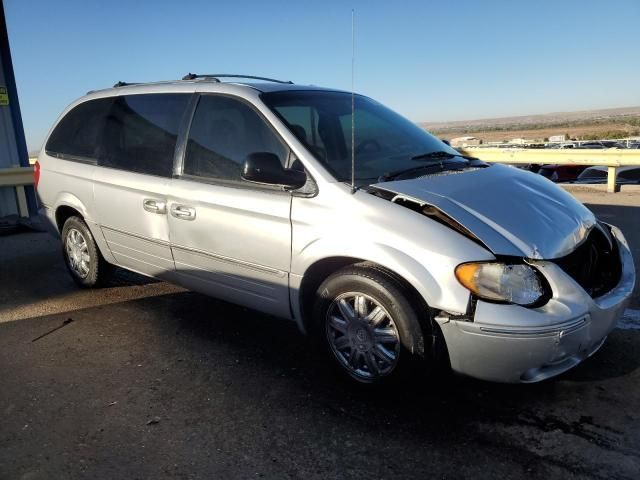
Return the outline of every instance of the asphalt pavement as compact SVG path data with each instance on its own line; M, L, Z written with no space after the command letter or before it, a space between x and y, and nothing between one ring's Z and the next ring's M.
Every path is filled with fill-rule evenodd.
M640 327L638 286L626 322L613 332L602 349L580 366L554 380L532 385L499 385L455 376L419 379L387 389L358 388L340 379L293 324L162 283L121 271L111 286L98 290L78 290L66 272L56 239L43 233L18 233L0 238L0 479L120 479L303 478L307 479L396 478L597 478L640 479ZM604 220L621 227L633 249L637 264L640 259L640 195L574 192Z

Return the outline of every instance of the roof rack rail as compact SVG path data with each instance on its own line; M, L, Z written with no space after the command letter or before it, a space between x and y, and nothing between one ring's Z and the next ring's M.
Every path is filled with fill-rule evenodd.
M139 82L129 83L128 82L118 81L117 83L113 85L113 88L117 88L127 86L133 85L137 85L141 84Z
M293 84L293 81L286 81L280 80L264 77L247 75L227 74L197 74L189 73L183 77L182 80L193 80L199 78L208 78L220 82L219 78L243 78L257 80L262 80L276 83L287 84Z

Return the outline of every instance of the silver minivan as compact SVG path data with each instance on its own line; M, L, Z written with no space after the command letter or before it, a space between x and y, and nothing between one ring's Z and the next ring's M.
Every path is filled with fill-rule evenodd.
M619 229L601 222L569 194L541 176L507 166L491 165L464 155L372 99L351 93L253 77L248 82L224 81L227 76L188 75L180 81L145 84L116 84L113 89L91 92L68 107L51 130L36 165L36 183L43 214L62 239L64 259L74 280L84 288L105 284L114 265L296 322L301 330L317 338L339 370L361 383L382 383L424 367L443 363L457 373L498 382L535 382L563 373L597 351L626 308L636 279L629 247Z

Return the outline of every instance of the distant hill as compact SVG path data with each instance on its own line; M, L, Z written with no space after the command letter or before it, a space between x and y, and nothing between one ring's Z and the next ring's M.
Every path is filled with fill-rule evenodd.
M530 128L535 125L540 125L546 127L553 125L574 124L578 122L609 121L640 117L640 106L634 107L615 108L569 112L557 112L553 113L519 116L443 122L421 122L420 125L434 132L469 129L497 129Z
M501 140L507 137L524 136L548 137L550 135L567 133L573 137L593 137L608 138L640 135L640 106L634 107L615 108L569 112L559 112L543 114L445 122L423 122L419 124L428 130L445 138L450 138L462 135L471 135L488 141Z

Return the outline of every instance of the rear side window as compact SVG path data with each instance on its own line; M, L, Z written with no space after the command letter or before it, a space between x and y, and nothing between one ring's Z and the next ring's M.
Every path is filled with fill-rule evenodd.
M620 180L635 181L640 181L640 168L636 168L621 172L617 175Z
M147 94L116 97L105 120L98 152L98 164L102 166L161 176L172 176L174 152L179 128L191 94Z
M203 95L199 101L190 130L188 140L183 170L184 174L232 182L242 182L241 171L245 159L250 153L267 152L276 154L284 165L287 159L288 150L256 111L244 102L229 97L210 95Z
M47 153L80 158L95 159L98 143L103 122L113 101L112 97L83 102L70 111L58 124L50 136L45 148Z
M607 176L607 172L601 170L595 169L587 169L581 173L578 177L580 179L603 179Z

